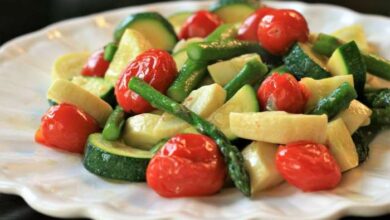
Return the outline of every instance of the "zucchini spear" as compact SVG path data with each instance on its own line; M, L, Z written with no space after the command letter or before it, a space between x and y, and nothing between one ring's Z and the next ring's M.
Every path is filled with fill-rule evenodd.
M228 168L228 172L235 185L244 195L249 196L251 195L249 176L243 165L243 157L237 147L231 144L224 134L218 130L216 126L205 120L184 106L165 96L150 86L139 78L133 77L129 83L129 88L140 95L154 107L172 114L194 126L198 131L209 136L214 139L223 155Z

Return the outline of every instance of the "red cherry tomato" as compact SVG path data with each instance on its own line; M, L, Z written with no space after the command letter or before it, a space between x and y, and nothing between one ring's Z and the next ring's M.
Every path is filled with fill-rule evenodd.
M222 25L222 20L216 15L209 12L205 10L202 10L198 11L188 18L182 27L178 35L179 39L186 39L196 37L205 37L215 30L221 23Z
M41 126L36 133L35 140L39 143L55 148L71 152L80 153L84 152L84 147L89 134L98 132L100 129L96 121L91 116L72 105L68 104L59 104L51 107L41 119Z
M307 98L305 94L302 90L301 86L295 78L290 74L286 73L282 74L274 73L272 75L267 77L262 83L257 92L258 99L261 107L263 110L278 111L285 111L291 113L303 113Z
M250 41L257 41L258 39L257 34L258 26L260 21L266 14L275 9L266 7L263 7L259 9L254 13L247 18L246 19L241 25L238 30L238 32L237 39L241 40Z
M104 49L100 49L100 50L95 51L89 58L87 62L84 66L81 72L81 74L85 76L104 77L105 74L107 69L108 69L110 62L105 60L104 57Z
M115 87L115 94L119 104L126 112L141 113L147 112L153 109L149 103L140 96L128 88L129 80L133 77L137 77L142 79L153 87L159 91L164 93L173 81L177 74L177 70L175 62L169 53L163 50L155 49L151 49L136 57L135 60L130 63L120 76Z
M276 165L277 169L287 182L305 191L313 191L331 189L337 186L341 179L341 172L337 163L329 151L326 146L320 144L305 142L298 142L296 143L292 143L285 146L279 146L276 156Z
M206 136L198 134L182 134L172 137L152 159L148 165L146 177L148 185L160 195L166 197L177 197L200 196L210 195L219 191L223 186L226 175L226 167L223 159L214 141Z
M266 13L260 21L257 34L259 43L267 50L272 53L276 55L282 55L287 52L293 43L297 41L304 42L308 40L309 33L309 29L306 21L304 17L298 12L294 10L288 10L283 9L279 10L271 10Z

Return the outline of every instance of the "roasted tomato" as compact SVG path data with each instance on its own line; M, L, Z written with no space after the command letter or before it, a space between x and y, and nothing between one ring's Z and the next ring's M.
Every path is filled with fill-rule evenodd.
M137 77L142 79L153 87L159 91L164 93L176 77L177 73L177 70L175 62L169 53L163 50L157 49L151 49L136 57L134 61L132 61L120 76L115 87L115 93L118 104L127 112L131 112L137 114L147 112L153 109L149 103L140 96L128 88L129 80L133 77Z
M160 195L166 197L177 197L200 196L210 195L219 191L223 186L226 175L226 169L224 161L214 141L207 136L196 134L181 134L171 138L152 159L149 164L147 170L147 184Z
M295 78L291 74L285 73L283 74L275 73L265 79L262 83L258 90L257 94L260 105L263 110L278 111L285 111L291 113L303 113L306 104L307 98L306 94L302 87Z
M51 107L41 119L41 125L35 136L35 140L40 143L52 147L71 152L79 153L83 153L85 144L89 134L97 132L100 130L98 123L88 114L82 111L73 105L67 104L59 104Z
M215 30L221 23L222 25L222 20L216 15L209 12L205 10L201 10L199 11L198 11L188 18L181 29L179 33L179 38L182 39L186 39L196 37L205 37Z
M305 191L314 191L331 189L337 186L341 179L341 171L336 161L326 146L320 144L305 142L299 142L295 143L291 143L284 146L279 146L276 157L276 166L278 170L287 182Z
M109 66L110 62L105 60L104 57L104 49L100 49L93 53L89 58L87 62L84 66L81 72L81 74L85 76L104 77L105 74Z
M262 7L255 12L247 18L246 19L241 25L238 30L238 32L237 39L241 40L250 41L258 41L257 32L260 20L269 12L272 10L276 10L275 9L266 7Z
M298 12L294 10L286 9L280 9L278 10L268 10L264 16L260 20L257 32L258 40L261 45L267 50L272 53L276 55L282 55L286 53L289 49L296 41L305 42L308 40L309 34L309 30L308 25L304 17Z

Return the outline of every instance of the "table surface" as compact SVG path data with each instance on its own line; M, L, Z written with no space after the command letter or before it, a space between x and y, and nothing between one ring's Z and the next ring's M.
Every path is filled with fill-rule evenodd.
M148 3L159 2L159 0L42 0L38 1L24 0L0 0L0 45L9 40L15 37L41 28L51 23L68 18L85 15L92 13L121 7ZM0 220L20 220L29 219L52 220L57 219L39 213L30 208L19 196L12 195L0 194ZM318 2L336 4L351 8L360 12L390 16L390 1L386 0L377 0L368 2L365 0L306 0L306 2ZM346 217L342 219L374 219L379 218ZM390 219L390 215L385 215L382 218Z

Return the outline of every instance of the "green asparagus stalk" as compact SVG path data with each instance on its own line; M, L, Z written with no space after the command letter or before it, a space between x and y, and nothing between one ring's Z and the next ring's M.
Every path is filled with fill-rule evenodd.
M102 135L105 140L114 141L118 139L119 139L125 120L126 114L123 109L119 106L117 106L113 112L112 112L107 121L103 130Z
M244 195L249 196L251 195L249 176L243 165L243 158L237 147L231 144L224 134L218 130L216 126L205 120L184 106L165 96L143 81L139 78L133 77L129 83L129 88L140 95L154 107L172 114L194 126L199 132L207 135L214 139L223 155L228 168L228 172L235 185Z
M235 24L222 24L206 37L204 41L206 42L221 41L227 40L231 40L235 38L237 34L237 28Z

